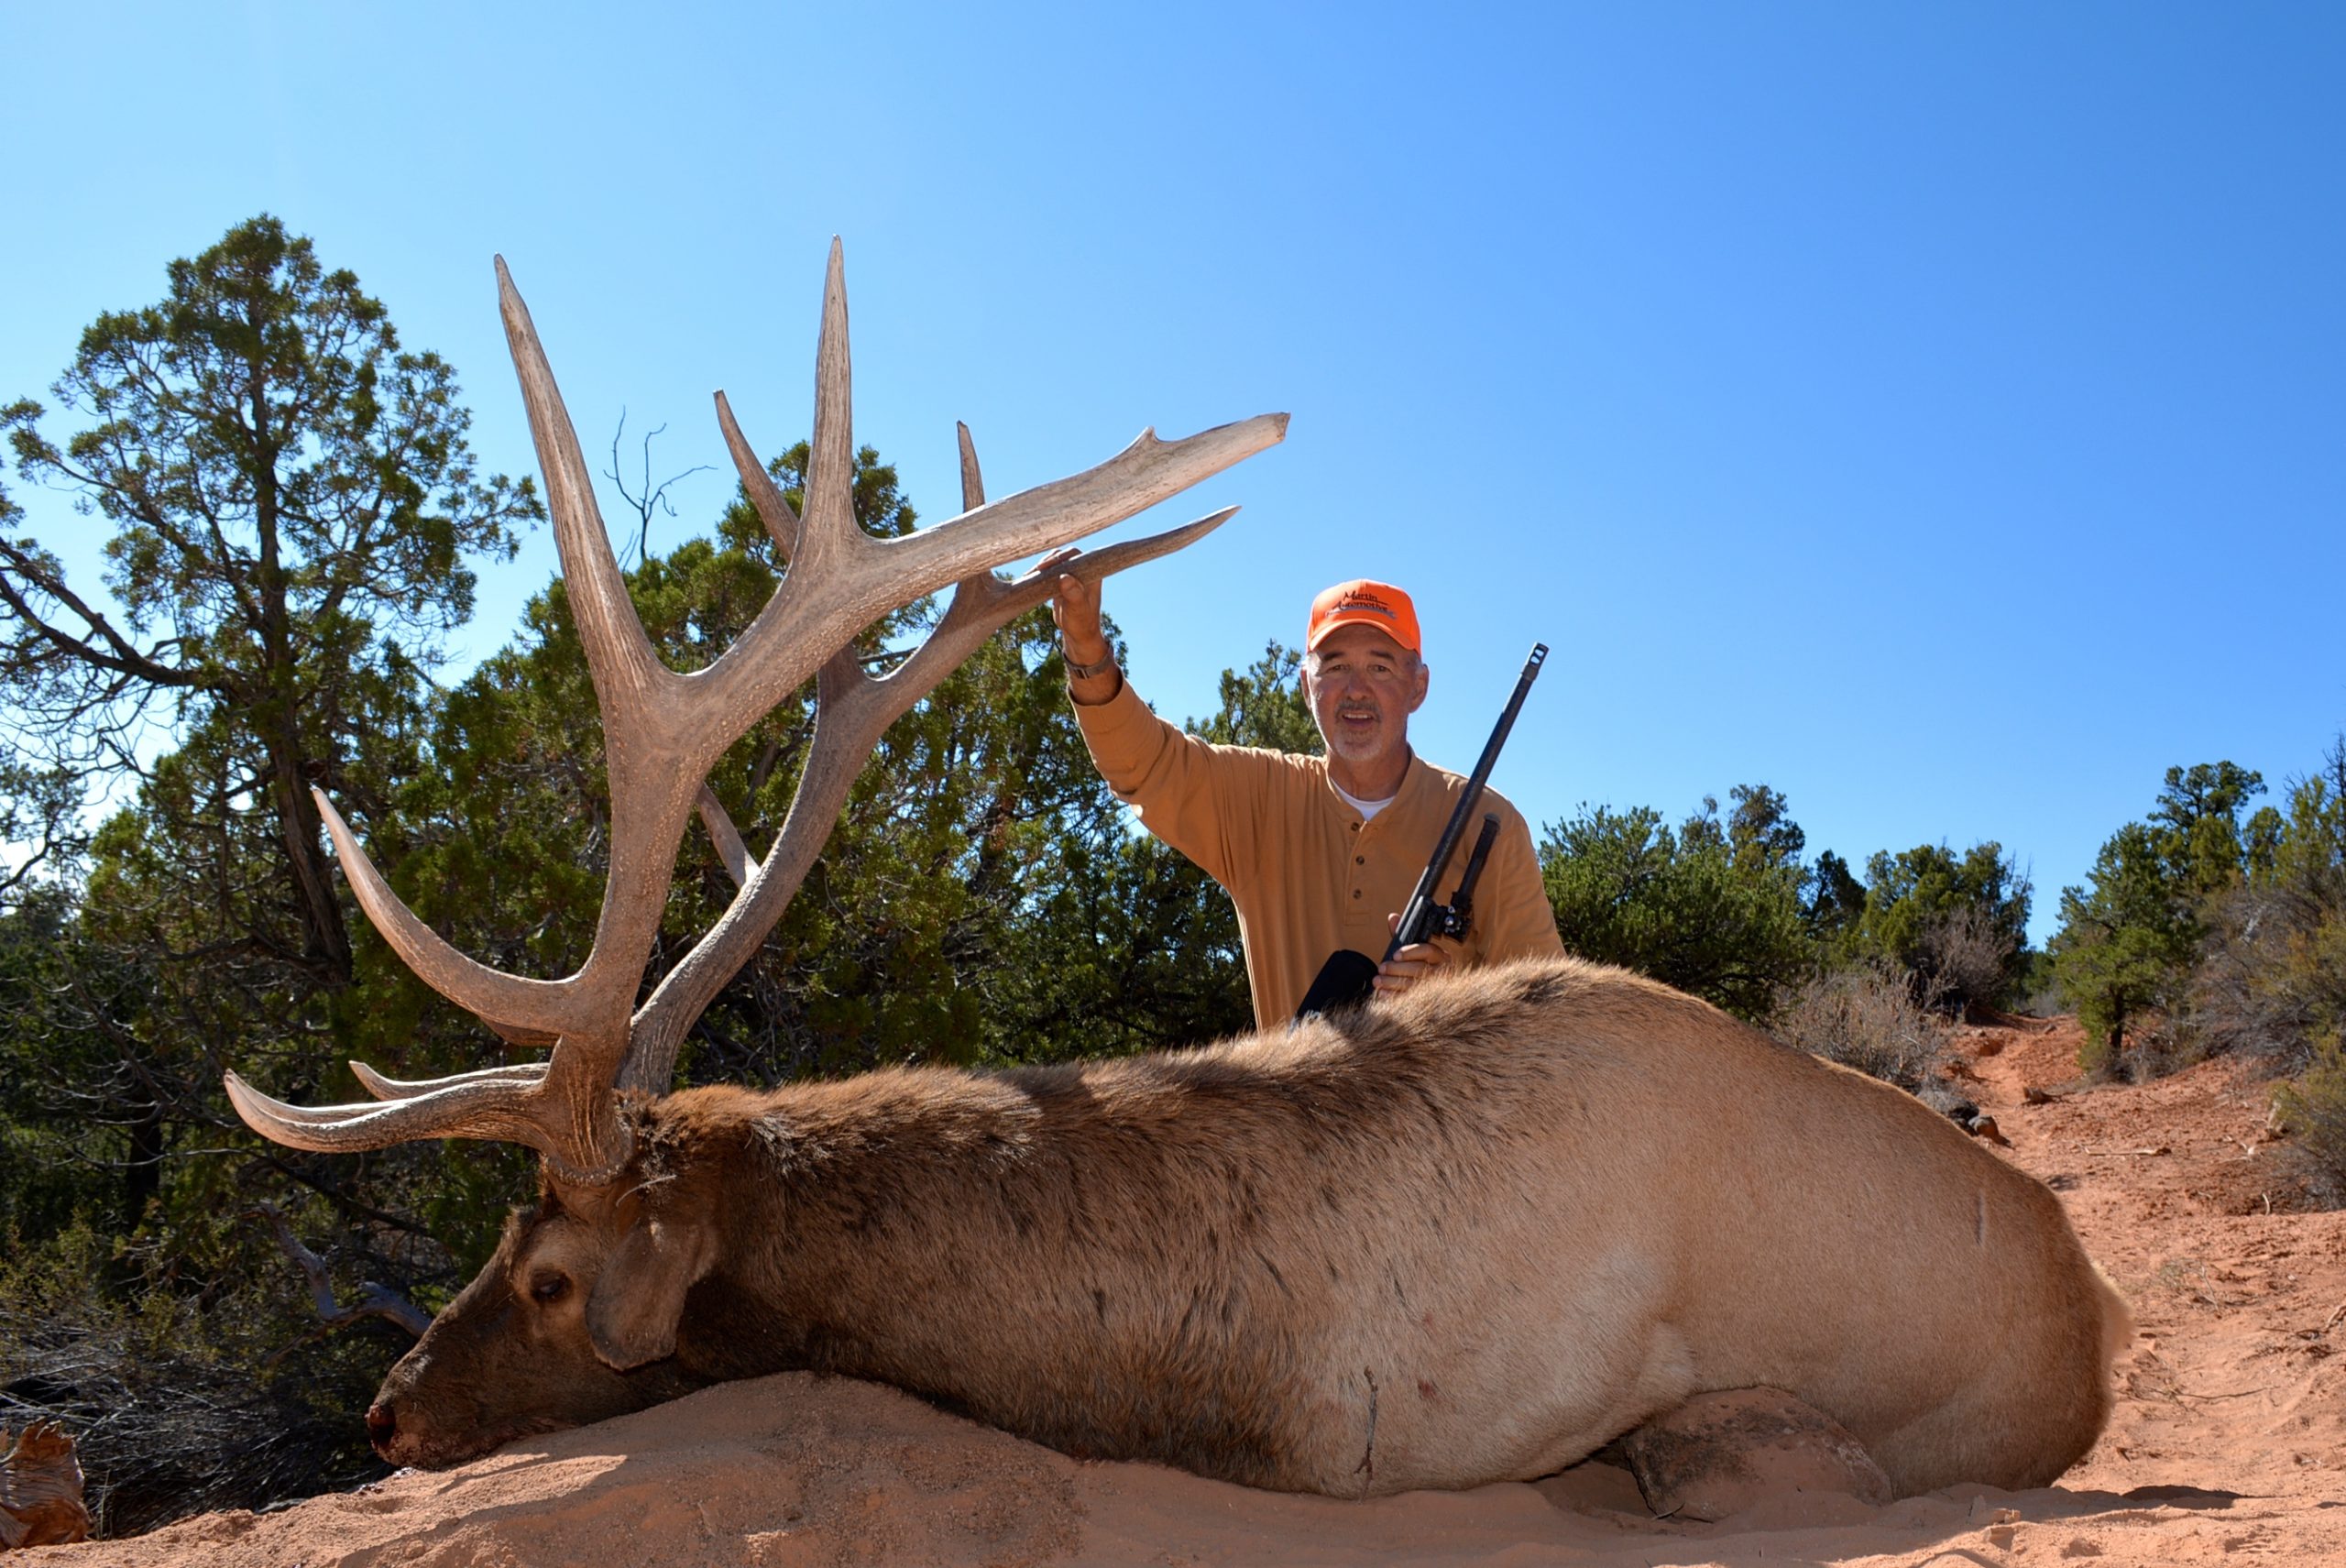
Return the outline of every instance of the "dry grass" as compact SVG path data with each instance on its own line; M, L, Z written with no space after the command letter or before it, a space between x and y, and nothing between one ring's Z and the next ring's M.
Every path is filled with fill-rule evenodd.
M1935 997L1917 998L1913 977L1884 965L1869 964L1831 971L1782 993L1772 1030L1785 1044L1852 1068L1913 1092L1918 1092L1935 1079L1946 1048L1946 1028L1928 1004Z
M203 1508L258 1508L380 1474L354 1417L378 1368L356 1334L300 1347L273 1369L264 1369L266 1323L279 1321L247 1299L206 1310L202 1301L158 1288L123 1293L101 1283L114 1264L103 1241L78 1228L37 1253L0 1256L0 1426L49 1420L75 1440L86 1481L85 1499L100 1539L134 1533Z
M1953 1016L1969 1016L1977 1010L1993 1006L2005 1000L2020 947L2012 933L1999 929L1990 912L1978 905L1968 904L1949 911L1925 925L1919 934L1920 955L1918 969L1928 992L1924 999L1935 1011Z

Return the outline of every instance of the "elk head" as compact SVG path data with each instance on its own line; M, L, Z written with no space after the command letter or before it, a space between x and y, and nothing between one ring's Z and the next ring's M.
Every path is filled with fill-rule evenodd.
M304 1109L261 1095L231 1071L225 1086L238 1114L262 1136L305 1150L356 1152L414 1139L468 1137L520 1141L542 1155L545 1197L510 1223L498 1254L389 1375L367 1421L378 1451L397 1463L451 1464L523 1433L585 1422L674 1397L699 1381L667 1365L687 1290L708 1266L709 1225L687 1212L698 1184L647 1170L637 1100L666 1094L685 1031L770 932L825 842L860 768L887 727L1010 620L1048 598L1056 573L1003 579L992 569L1120 522L1282 439L1286 415L1264 415L1168 443L1149 433L1094 468L988 504L966 426L960 430L964 511L936 527L885 542L864 534L852 517L850 367L841 252L831 247L817 351L816 407L803 516L791 510L718 394L717 415L742 482L790 568L772 598L735 644L707 668L681 675L662 663L636 616L593 496L588 471L526 309L499 258L500 306L539 455L565 582L603 718L611 815L606 894L589 957L575 974L551 981L493 971L456 951L403 906L322 792L320 809L359 904L387 941L422 979L512 1043L553 1047L548 1059L406 1083L351 1064L374 1102ZM703 780L725 750L813 675L818 711L811 754L775 845L756 861ZM681 838L696 809L740 887L725 915L637 1006ZM950 607L923 644L882 677L862 669L851 640L873 620L952 585ZM1228 519L1230 508L1182 528L1086 554L1067 569L1093 579L1185 546Z

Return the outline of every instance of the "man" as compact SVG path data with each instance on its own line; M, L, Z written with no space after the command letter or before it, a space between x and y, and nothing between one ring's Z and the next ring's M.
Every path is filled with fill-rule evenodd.
M1239 917L1258 1027L1290 1019L1325 959L1340 948L1381 956L1466 781L1418 759L1407 740L1408 718L1424 702L1431 679L1410 598L1391 585L1354 579L1321 593L1310 614L1300 684L1327 749L1324 758L1207 744L1152 714L1123 679L1102 631L1099 587L1060 575L1053 603L1078 718L1100 773L1153 832L1211 875L1233 897ZM1380 997L1398 993L1451 961L1488 962L1563 952L1524 818L1487 788L1478 811L1498 815L1502 826L1476 891L1469 937L1407 947L1380 967L1374 983ZM1480 822L1474 823L1437 885L1442 897L1454 890ZM1074 557L1069 548L1041 563L1046 571Z

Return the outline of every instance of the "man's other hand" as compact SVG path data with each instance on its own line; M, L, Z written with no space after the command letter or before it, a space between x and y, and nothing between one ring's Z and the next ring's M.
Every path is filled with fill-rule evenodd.
M1407 946L1380 965L1371 984L1378 997L1396 997L1430 975L1453 962L1456 946L1450 938L1437 938L1434 941ZM1398 933L1400 916L1398 912L1388 914L1388 928Z

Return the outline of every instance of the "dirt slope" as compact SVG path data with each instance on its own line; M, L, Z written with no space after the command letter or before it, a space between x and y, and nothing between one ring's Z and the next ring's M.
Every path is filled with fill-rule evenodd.
M2014 1495L1970 1487L1872 1509L1842 1497L1789 1497L1713 1526L1650 1519L1623 1472L1589 1464L1546 1483L1350 1503L1257 1493L1142 1464L1085 1464L942 1414L883 1387L792 1376L720 1387L651 1412L515 1447L453 1473L402 1473L376 1486L269 1514L208 1515L133 1541L39 1550L28 1561L61 1564L502 1568L522 1565L944 1563L1595 1564L2251 1563L2346 1563L2346 1213L2307 1213L2264 1128L2266 1089L2227 1063L2209 1063L2148 1088L2075 1086L2076 1030L2065 1022L2045 1029L1969 1029L1960 1040L1969 1091L2012 1140L2011 1157L2059 1190L2088 1247L2134 1305L2142 1338L2119 1372L2122 1398L2105 1441L2059 1487Z

